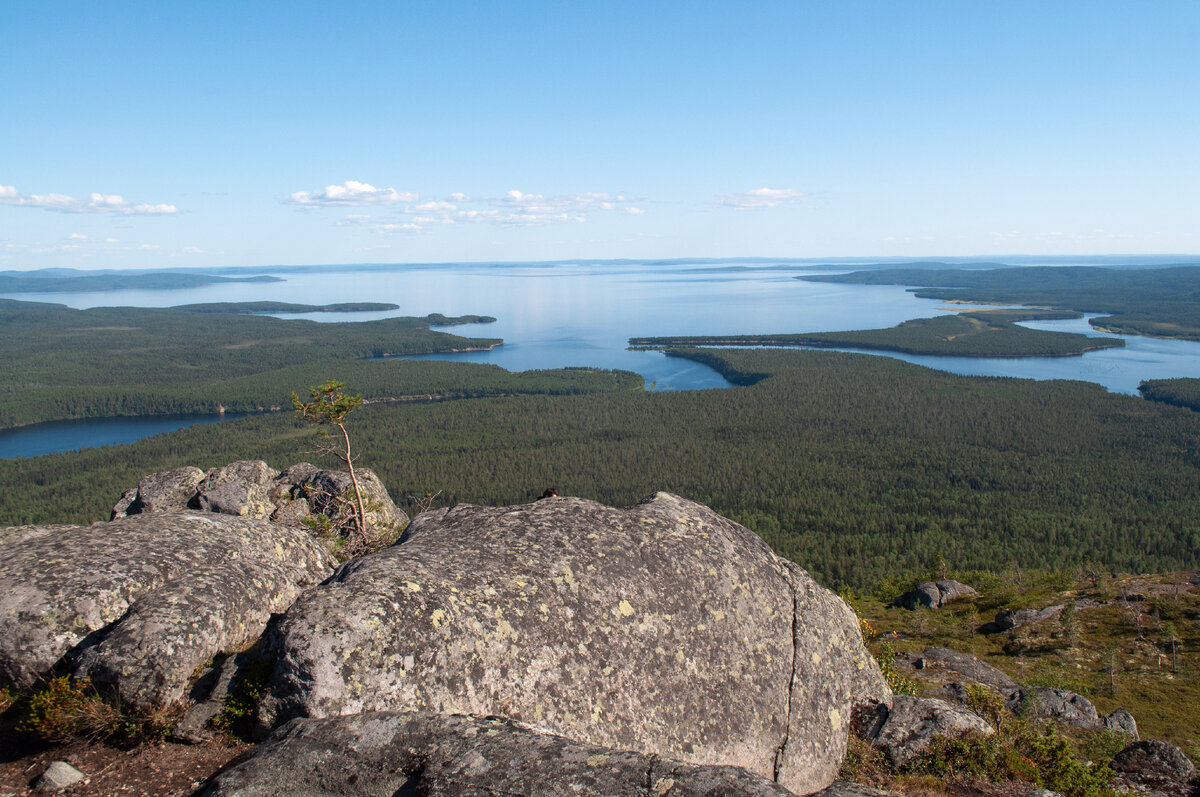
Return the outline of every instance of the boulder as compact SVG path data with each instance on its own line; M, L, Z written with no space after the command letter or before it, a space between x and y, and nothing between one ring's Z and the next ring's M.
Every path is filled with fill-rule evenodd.
M829 787L814 794L813 797L901 797L893 792L889 792L861 784L842 780L836 780Z
M1097 728L1103 725L1095 707L1085 696L1063 689L1036 686L1018 688L1004 691L1005 707L1016 715L1032 710L1033 716L1050 719L1083 728Z
M306 463L288 469L277 481L276 495L280 495L272 519L292 525L300 525L306 516L321 515L336 520L355 497L350 474L346 471L320 470ZM374 472L366 468L359 468L355 471L361 493L368 525L374 530L402 530L408 522L407 516L392 501L385 487ZM286 490L287 499L280 494Z
M196 500L201 511L263 519L269 518L275 510L275 505L271 500L270 491L275 478L280 474L262 461L239 461L209 471L197 488Z
M1187 783L1195 774L1195 767L1185 753L1178 747L1168 742L1157 740L1142 740L1131 744L1118 753L1109 765L1118 775L1120 780L1144 789L1154 789L1169 788Z
M990 735L995 731L987 722L972 712L958 705L935 698L924 698L896 695L886 720L871 742L883 751L894 769L899 770L927 750L936 737L961 735L967 733Z
M1135 741L1139 739L1139 735L1136 721L1129 711L1119 707L1109 714L1103 717L1103 723L1106 728L1124 733Z
M258 638L272 613L285 610L305 586L316 584L332 572L327 553L311 534L268 522L197 513L137 514L111 522L63 529L53 534L29 537L0 560L0 615L6 632L0 636L0 683L28 689L53 672L72 672L116 693L125 703L137 707L163 706L181 699L191 674L215 654L239 648Z
M892 605L910 610L914 610L921 607L936 609L953 600L961 597L978 595L977 591L964 583L951 579L941 579L935 582L929 581L918 584L912 591L905 593L897 598Z
M135 488L126 491L122 498L113 508L113 518L143 513L184 511L195 506L193 502L196 496L198 486L205 477L205 472L195 467L182 467L144 476Z
M957 679L961 677L973 683L981 684L998 689L1017 688L1017 683L1004 672L972 655L942 647L929 647L919 654L901 654L896 657L897 664L919 670L932 675L941 675Z
M292 720L254 750L247 759L214 777L197 797L306 797L422 795L426 797L475 797L479 795L574 795L578 797L706 797L710 795L785 797L792 793L767 778L732 766L697 766L641 753L610 749L565 738L524 723L498 717L456 716L411 712L371 712L332 718Z
M754 534L701 505L661 492L641 505L622 510L568 497L509 507L460 506L427 512L414 519L399 544L344 565L324 584L307 592L265 638L276 665L258 714L265 728L295 717L323 717L377 710L425 710L443 714L503 715L588 743L702 764L743 766L804 795L829 785L841 764L852 706L861 701L890 702L890 693L874 661L863 647L856 619L849 607L794 564L780 559Z
M1005 631L1032 623L1058 616L1065 608L1065 604L1058 604L1040 610L1031 608L1016 610L1006 609L998 611L993 622L984 628L988 632L996 632Z
M269 520L296 528L308 528L314 519L328 518L335 525L345 519L355 498L349 472L324 470L308 463L298 463L279 473L262 461L248 460L235 462L206 472L194 467L181 468L145 476L137 487L127 490L113 508L113 519L141 513L177 512L193 510ZM369 469L359 467L356 471L369 526L384 535L402 530L408 521L407 515L394 504L379 478Z

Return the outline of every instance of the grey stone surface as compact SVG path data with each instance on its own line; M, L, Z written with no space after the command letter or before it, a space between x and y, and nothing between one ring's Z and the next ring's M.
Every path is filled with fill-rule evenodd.
M927 750L935 738L941 736L956 736L970 732L986 735L994 734L994 729L976 714L958 705L935 698L924 698L896 695L887 719L880 730L870 741L884 752L893 768L900 770L912 760Z
M299 528L307 528L307 521L315 516L323 516L335 522L345 519L355 497L348 471L321 470L310 463L298 463L279 473L260 460L246 460L205 471L191 467L151 474L143 478L137 487L127 490L113 508L113 519L143 513L176 512L192 510L264 519ZM407 515L394 504L377 475L367 468L356 468L368 523L375 532L386 534L402 530L408 521Z
M1084 728L1097 728L1103 725L1093 704L1085 697L1068 690L1036 686L1004 690L1005 706L1016 715L1031 709L1034 716L1050 719Z
M1195 767L1185 753L1175 745L1161 740L1142 740L1129 745L1115 756L1109 766L1126 782L1145 788L1167 788L1188 782L1195 774Z
M250 758L218 775L199 792L199 797L391 797L414 794L423 797L484 797L488 795L521 795L591 797L738 797L786 797L792 793L768 779L737 767L692 765L655 756L606 748L571 740L516 721L495 717L453 716L406 712L372 712L317 720L294 719L253 751Z
M321 717L375 710L424 710L449 714L496 714L526 721L588 743L706 764L737 764L806 794L832 782L844 752L852 705L863 700L889 701L890 694L874 661L862 646L857 622L849 607L796 566L780 559L753 533L698 504L662 492L638 506L619 510L581 499L559 498L513 507L462 506L425 513L414 519L400 544L342 566L328 582L305 593L266 638L277 664L259 714L266 727L297 717Z
M898 597L892 605L911 610L923 607L932 609L936 609L957 598L978 595L977 591L968 585L953 579L941 579L934 581L921 582L913 590Z
M189 504L196 496L197 487L204 477L204 471L194 467L183 467L144 476L136 487L126 492L113 510L113 518L143 513L183 511L189 509Z
M895 793L882 790L861 784L840 780L836 780L828 787L814 794L813 797L900 797Z
M896 657L896 663L901 666L921 670L928 675L938 675L965 680L999 689L1016 688L1018 684L1004 672L972 655L942 647L929 647L919 654L901 654Z
M269 518L276 509L270 494L273 483L279 473L260 460L236 461L209 471L198 486L196 499L202 511L264 519Z
M1111 730L1116 730L1126 734L1135 741L1139 739L1139 735L1136 721L1132 714L1125 709L1119 707L1109 714L1103 717L1103 723L1105 727Z
M271 613L285 610L304 587L318 583L332 571L327 554L311 534L269 522L198 513L142 513L107 523L62 529L53 534L35 536L10 549L0 561L0 619L6 632L0 635L0 683L29 688L53 669L90 677L97 686L114 690L123 701L135 707L160 706L182 699L187 682L196 669L219 652L237 649L259 637Z
M53 761L34 783L34 789L40 791L58 792L63 791L85 779L85 775L77 769L64 761Z

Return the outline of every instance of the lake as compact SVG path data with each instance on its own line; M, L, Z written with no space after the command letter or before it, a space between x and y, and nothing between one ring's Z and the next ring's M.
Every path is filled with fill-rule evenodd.
M186 303L267 300L320 304L357 301L390 302L400 305L397 311L341 314L280 315L322 322L431 314L496 316L497 323L448 327L446 331L462 335L504 338L506 344L491 351L435 356L440 359L493 363L510 370L580 366L627 369L641 374L651 390L727 388L729 383L707 367L652 352L626 350L628 338L637 336L712 335L815 332L889 327L909 319L957 312L938 300L918 298L903 287L805 282L796 275L837 272L792 264L651 264L623 262L595 264L476 264L345 267L326 271L276 272L285 282L216 284L192 289L74 293L10 294L7 298L64 303L72 307L117 306L160 307ZM1117 392L1134 393L1141 379L1200 375L1200 343L1124 336L1127 347L1091 352L1079 357L1002 359L916 356L870 352L961 374L1093 381ZM1082 320L1028 323L1030 327L1102 335ZM127 442L145 434L127 427L127 436L111 442ZM13 432L0 433L1 447ZM274 273L268 268L246 273Z

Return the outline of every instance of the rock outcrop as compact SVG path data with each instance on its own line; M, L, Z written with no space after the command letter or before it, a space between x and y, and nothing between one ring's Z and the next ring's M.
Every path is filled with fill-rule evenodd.
M206 471L191 466L148 475L136 487L126 491L113 508L113 519L147 513L179 512L191 510L270 520L294 527L307 527L312 520L339 521L355 497L349 472L324 470L308 463L293 465L281 473L259 460L244 460ZM407 515L395 505L379 478L369 469L357 468L356 473L362 493L368 524L377 531L402 530L408 520Z
M114 691L126 704L137 707L162 706L182 699L191 673L216 654L238 648L258 638L272 613L286 610L303 588L321 582L333 569L326 552L310 533L263 521L195 513L150 513L84 527L57 527L53 533L23 532L21 544L11 546L0 563L0 611L5 631L0 636L0 683L26 688L55 671L90 677L97 686Z
M936 582L932 581L922 582L913 589L896 598L892 605L910 610L915 610L922 607L932 609L936 609L949 602L961 597L978 595L977 591L968 585L953 579L941 579Z
M1017 688L1017 683L1004 672L972 655L942 647L929 647L919 654L898 654L896 658L897 665L923 671L924 675L931 675L957 679L961 679L999 689Z
M554 497L531 505L493 508L467 505L424 513L413 520L400 544L342 566L326 583L305 593L266 637L266 647L277 663L259 714L266 727L297 717L325 717L377 710L421 710L441 714L503 715L590 744L707 765L739 765L804 795L830 785L842 760L851 708L860 701L890 702L890 692L864 646L850 608L801 569L775 556L756 535L698 504L661 492L650 501L624 510L579 499Z
M870 741L884 752L893 768L898 770L926 751L936 737L956 736L968 733L987 735L994 733L994 729L976 714L958 705L939 699L896 695L886 720Z
M785 797L792 793L767 778L731 766L697 766L652 755L600 747L552 734L524 723L496 717L434 715L411 712L373 712L342 717L292 720L259 746L248 759L215 777L198 797L306 797L424 795L431 797L472 797L476 795L574 795L578 797L706 797L710 795L757 797Z
M1104 725L1094 705L1085 697L1068 690L1047 687L1036 686L1018 688L1004 691L1005 707L1013 713L1018 715L1029 714L1036 717L1047 718L1063 723L1085 728L1098 728Z
M1178 792L1195 776L1195 767L1185 753L1175 745L1159 740L1142 740L1129 745L1116 755L1110 765L1120 780L1141 790L1151 789Z

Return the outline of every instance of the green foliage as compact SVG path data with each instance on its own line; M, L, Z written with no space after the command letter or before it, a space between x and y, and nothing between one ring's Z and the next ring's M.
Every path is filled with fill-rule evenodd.
M895 663L896 653L889 642L883 642L880 646L879 652L874 655L886 682L894 694L913 696L919 696L919 687L899 670Z
M1015 780L1026 781L1070 797L1115 797L1116 792L1108 786L1114 774L1107 766L1093 766L1075 757L1070 743L1060 735L1053 724L1035 724L1016 722L992 735L967 734L960 737L937 739L926 752L910 765L910 771L949 778L969 776L999 782Z
M347 415L362 404L363 399L361 395L348 396L344 394L345 384L333 379L317 387L310 387L310 401L303 403L294 391L291 395L294 409L298 417L306 423L316 425L336 425L340 427L344 422Z
M271 672L271 661L256 648L252 648L249 654L247 662L241 666L221 711L213 721L215 727L237 737L249 740L252 726L257 713L258 705L266 689L266 685Z
M78 738L98 740L111 739L125 743L141 743L158 741L165 737L175 718L168 711L131 711L100 696L87 678L76 679L63 676L49 679L38 691L11 700L19 715L16 728L50 742L62 742Z

